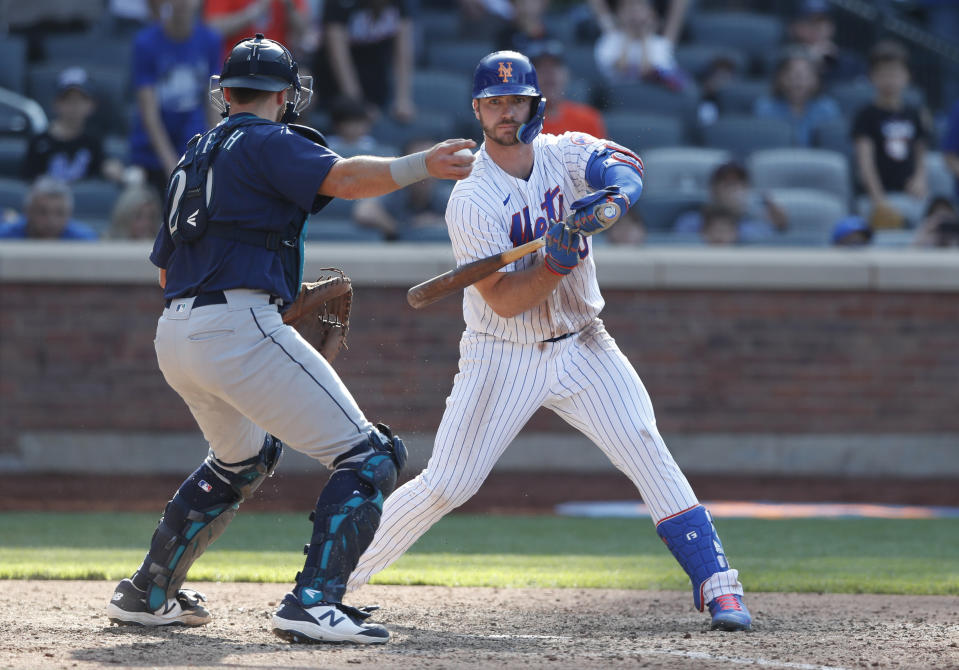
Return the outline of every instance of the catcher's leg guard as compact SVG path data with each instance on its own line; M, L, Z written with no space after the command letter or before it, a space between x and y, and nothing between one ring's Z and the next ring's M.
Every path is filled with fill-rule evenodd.
M704 609L704 588L707 581L713 575L730 569L728 562L709 513L703 506L698 505L690 509L662 520L657 525L657 532L681 566L690 577L693 589L694 604L700 612Z
M353 448L334 463L335 469L328 483L319 496L314 512L310 516L314 528L310 544L303 547L306 558L303 570L297 574L294 593L304 607L320 603L340 603L346 590L346 582L363 552L369 545L379 524L383 502L394 490L398 474L406 461L406 449L399 437L394 437L387 426L377 424L378 431L372 431L367 440Z
M240 503L255 491L262 482L273 473L282 451L282 442L268 434L259 455L242 462L226 466L209 457L180 487L168 504L153 536L149 551L133 579L135 585L145 591L148 611L155 611L177 595L190 567L212 542L220 536L235 515Z

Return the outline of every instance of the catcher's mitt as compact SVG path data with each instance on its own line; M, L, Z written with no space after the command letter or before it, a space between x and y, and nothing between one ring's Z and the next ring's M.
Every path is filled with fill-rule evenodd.
M331 363L341 349L346 347L353 292L350 279L339 268L323 268L328 274L321 275L315 282L304 282L296 299L283 314L283 322L295 328L305 340L309 343Z

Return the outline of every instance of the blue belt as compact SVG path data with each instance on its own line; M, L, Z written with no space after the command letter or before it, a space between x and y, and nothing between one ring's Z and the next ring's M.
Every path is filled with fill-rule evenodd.
M219 304L227 304L227 300L223 291L212 291L198 294L195 298L192 307L194 308ZM170 306L173 299L167 299L165 303L166 307Z
M557 342L565 339L570 337L575 334L571 332L541 341L542 342Z

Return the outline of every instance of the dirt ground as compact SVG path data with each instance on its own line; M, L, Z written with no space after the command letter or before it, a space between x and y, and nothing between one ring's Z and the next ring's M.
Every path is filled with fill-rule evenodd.
M382 604L375 619L391 628L392 640L386 646L326 645L290 645L272 635L268 621L282 594L282 585L201 583L193 585L206 594L215 620L206 627L190 629L150 629L112 626L103 613L113 585L103 582L0 581L0 667L11 670L135 668L236 668L245 670L372 667L390 669L476 668L481 669L637 668L704 669L749 667L814 669L827 668L959 668L959 613L956 598L936 597L841 596L756 593L748 597L756 622L751 633L709 632L706 617L693 610L689 593L598 590L547 590L369 586L358 592L354 602Z
M949 597L751 593L746 598L756 620L752 633L709 632L708 617L693 610L690 593L599 590L551 590L367 586L350 599L351 604L381 604L374 619L390 628L393 640L383 647L289 645L272 635L268 621L283 594L283 584L188 584L206 594L214 622L199 629L149 629L112 626L103 613L114 585L106 582L0 581L0 670L140 668L235 668L247 670L369 667L410 670L446 668L511 669L610 668L699 669L756 667L810 670L869 668L959 669L959 598ZM690 478L701 499L860 502L942 505L957 505L955 480L905 481L768 478L737 479L732 494L729 480ZM144 510L158 513L180 482L176 477L109 478L50 475L9 478L0 491L0 511L35 509L62 510ZM548 514L559 501L637 499L625 476L495 474L461 511ZM318 478L276 475L244 506L252 510L310 510L323 481Z

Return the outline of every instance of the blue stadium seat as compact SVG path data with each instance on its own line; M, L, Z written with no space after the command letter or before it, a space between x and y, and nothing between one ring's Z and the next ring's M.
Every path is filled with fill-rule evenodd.
M26 136L0 136L0 176L5 177L19 177L22 164L26 154L29 141Z
M0 178L0 210L10 209L18 212L22 212L24 199L29 188L29 184L19 179L9 178Z
M830 150L845 155L847 159L851 159L853 155L853 146L850 134L851 130L850 122L844 119L824 124L815 130L813 136L813 143L815 147Z
M430 69L414 72L412 87L414 100L419 108L448 114L453 116L455 120L460 121L473 119L471 104L472 78L472 72L467 75Z
M113 209L121 190L115 183L100 179L89 179L76 182L71 185L74 198L74 216L80 220L95 219L99 220L110 219Z
M851 194L850 168L845 156L837 152L821 149L790 148L788 149L768 149L755 152L747 159L753 186L757 189L762 190L777 188L811 188L830 193L849 206Z
M43 47L46 61L53 62L69 63L85 67L102 65L111 66L129 62L132 56L132 42L124 37L116 37L100 32L94 33L80 33L52 34L43 38Z
M930 194L936 196L953 197L955 193L955 179L946 164L942 153L937 151L926 151L925 164Z
M27 64L27 43L24 37L16 35L4 34L0 44L0 62L3 66L0 70L0 87L8 89L17 93L24 93Z
M693 119L698 103L698 94L693 87L683 92L675 92L659 85L644 83L611 85L608 90L608 104L611 111L622 111L626 110L634 112L667 114L688 122Z
M765 79L745 79L731 81L717 93L720 110L722 115L735 114L752 114L756 99L770 92L770 83Z
M430 69L454 73L462 80L470 80L477 65L482 58L495 50L494 44L486 40L477 41L473 40L453 41L444 40L431 42L427 48L427 54L428 64Z
M743 159L754 151L765 149L791 146L793 133L791 126L788 122L772 118L760 118L749 115L723 115L714 123L702 129L703 144L708 147L724 149Z
M692 43L718 45L741 49L753 58L758 58L780 47L783 34L783 26L780 18L767 14L744 11L701 11L689 13L688 28Z
M677 194L657 194L649 195L644 193L636 205L642 217L644 223L648 231L670 231L679 216L689 211L698 209L703 205L704 196Z
M372 129L372 136L385 145L394 147L399 151L408 140L420 138L432 138L438 141L452 137L455 133L456 123L452 115L434 111L426 107L418 110L417 114L409 124L402 124L386 116L381 117L374 125Z
M725 150L696 147L665 147L640 152L645 164L644 189L643 198L654 195L670 195L681 194L703 196L709 191L709 178L717 166L731 159L733 154Z
M729 59L733 63L737 73L742 74L746 71L747 58L742 50L736 47L712 44L693 43L678 45L675 50L676 61L683 70L695 77L702 75L706 70L717 58L722 57Z
M678 146L686 143L685 129L682 120L663 114L647 114L619 111L617 112L607 112L603 116L607 129L608 138L636 151L665 146Z
M819 190L796 188L784 188L769 190L771 199L787 213L789 229L785 234L778 236L787 245L791 240L801 244L826 245L830 244L830 236L835 223L849 214L849 207L837 197Z

